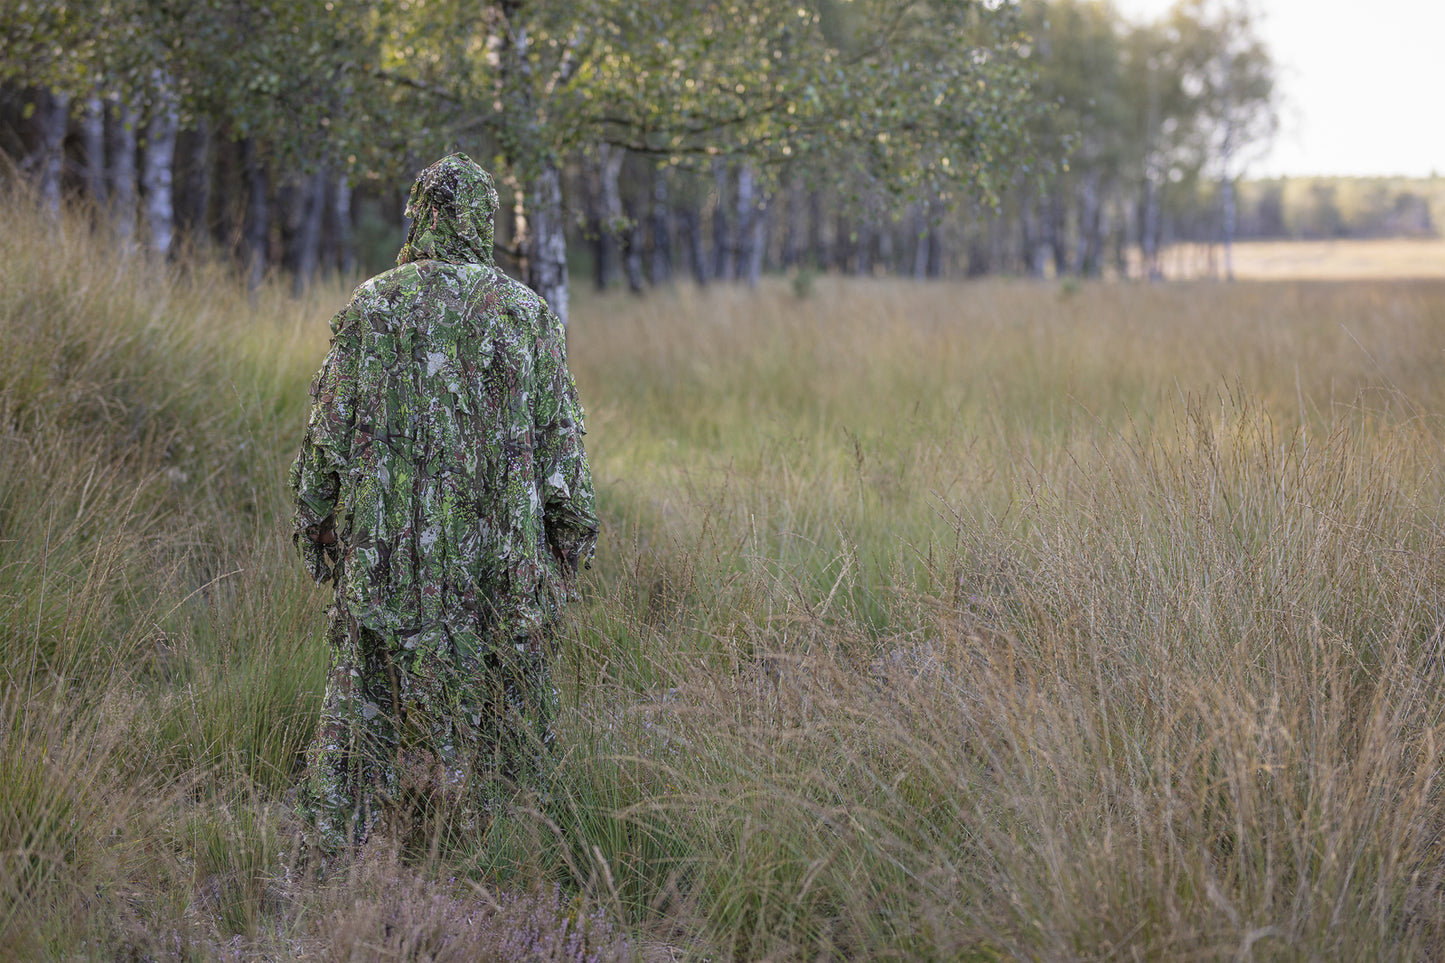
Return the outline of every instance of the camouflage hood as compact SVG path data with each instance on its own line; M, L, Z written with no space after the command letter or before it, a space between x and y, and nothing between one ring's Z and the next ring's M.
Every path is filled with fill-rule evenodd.
M491 176L464 153L451 154L423 170L411 188L406 211L412 222L408 238L397 258L398 265L425 259L461 264L493 265L494 215L498 205L498 196Z

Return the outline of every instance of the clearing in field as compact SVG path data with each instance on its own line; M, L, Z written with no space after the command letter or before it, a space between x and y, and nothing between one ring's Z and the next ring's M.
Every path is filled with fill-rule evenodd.
M1445 279L1445 238L1383 238L1369 239L1246 241L1234 244L1234 274L1238 280L1313 280L1320 281ZM1175 245L1161 252L1161 267L1171 279L1218 278L1224 271L1222 247L1215 245ZM1141 274L1136 256L1133 263L1135 277Z

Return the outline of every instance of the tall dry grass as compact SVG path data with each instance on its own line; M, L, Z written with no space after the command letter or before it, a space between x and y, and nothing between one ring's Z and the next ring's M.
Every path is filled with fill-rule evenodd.
M1445 285L926 285L822 280L804 301L783 286L579 299L569 350L584 400L605 535L589 586L557 646L564 701L556 773L545 791L523 796L480 837L399 856L379 846L321 880L300 856L286 795L319 701L321 602L288 554L283 479L340 286L295 303L267 287L253 301L218 267L161 268L119 258L77 221L53 227L12 200L0 252L0 663L5 674L0 752L0 951L21 958L468 958L827 959L1416 959L1444 952L1440 794L1441 464Z

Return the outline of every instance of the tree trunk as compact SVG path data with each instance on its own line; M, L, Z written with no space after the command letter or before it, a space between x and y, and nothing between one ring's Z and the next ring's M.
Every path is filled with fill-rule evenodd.
M330 178L328 183L325 210L325 236L329 239L322 264L322 270L336 269L344 276L350 276L356 269L356 257L352 231L352 189L348 176L343 175Z
M1235 187L1233 180L1227 175L1221 179L1221 196L1223 208L1223 251L1226 281L1234 281L1232 247L1236 230L1236 210Z
M771 199L765 196L761 199L759 208L754 219L753 230L752 254L748 267L748 285L755 288L767 264L774 216Z
M246 207L243 231L244 254L248 290L254 291L261 285L267 267L270 218L268 203L269 177L259 157L253 141L248 138L241 142L241 155L246 194Z
M986 224L981 230L970 231L967 240L965 273L968 278L977 278L985 276L991 271L992 255L992 247L989 228Z
M625 149L601 143L598 148L599 160L598 165L600 205L600 222L598 226L598 250L597 281L599 289L609 288L619 272L619 254L626 222L619 190L619 178L625 155Z
M681 212L679 220L679 228L685 235L685 244L689 265L694 281L700 288L705 287L708 281L708 272L703 239L701 214L695 205L690 205Z
M668 284L671 279L673 237L671 212L668 202L668 185L667 170L652 169L651 249L650 272L653 286Z
M1130 275L1128 253L1130 246L1130 234L1134 221L1128 208L1130 203L1123 197L1117 197L1116 203L1115 217L1118 223L1117 232L1114 236L1113 258L1116 270L1120 279L1127 280Z
M287 255L288 266L293 272L292 287L293 295L300 296L315 278L319 262L319 253L324 210L324 198L327 175L324 170L319 170L313 174L306 176L296 188L295 195L297 213L291 239L291 250Z
M150 250L163 259L169 255L173 241L175 220L173 189L174 156L179 123L178 105L170 90L169 79L158 74L154 79L159 92L153 115L146 127L141 184L144 199Z
M63 146L68 124L70 99L68 95L54 93L42 88L38 92L34 122L39 136L36 154L33 159L33 167L39 199L44 208L52 214L58 216L61 203L61 184L64 156Z
M1021 203L1020 210L1020 220L1022 244L1022 258L1026 274L1031 277L1042 278L1045 274L1048 247L1044 233L1045 216L1043 210L1045 201L1026 194Z
M736 212L737 254L734 279L746 278L750 286L755 285L755 279L750 275L756 236L754 225L758 214L754 195L754 174L751 164L745 161L739 165L737 176Z
M1044 209L1046 213L1046 243L1053 262L1056 277L1063 277L1068 272L1068 260L1066 240L1065 208L1061 190L1056 188L1049 196Z
M823 218L820 193L815 189L808 192L808 224L807 247L811 261L810 267L816 270L823 268L826 263L823 239Z
M627 284L630 292L634 294L642 294L645 289L645 281L643 272L644 238L643 220L639 211L632 207L629 198L629 207L625 208L624 227L622 239L624 267Z
M872 248L874 236L874 230L866 212L857 231L857 240L854 246L853 273L858 277L869 276L872 272Z
M529 184L527 194L529 202L527 222L524 229L525 282L544 299L565 327L569 320L569 284L566 257L565 219L562 201L561 176L555 162L549 159Z
M1100 211L1097 173L1090 173L1083 178L1079 186L1078 205L1078 228L1071 268L1074 273L1083 276L1096 276L1098 271Z
M1163 275L1159 262L1160 223L1158 189L1156 179L1151 173L1146 179L1140 231L1140 245L1144 271L1147 278L1152 281L1162 280Z
M929 248L928 223L926 206L920 203L913 206L910 221L911 233L915 241L911 270L912 277L916 280L923 280L927 275L927 265Z
M82 149L84 154L84 178L86 193L97 211L103 206L106 198L105 153L105 105L99 96L91 96L86 101L80 124Z
M185 159L184 164L177 164L178 185L176 204L176 219L178 228L192 246L198 245L207 237L208 219L211 196L211 127L207 120L199 119L195 130L178 139L177 153Z
M803 222L804 206L804 196L796 178L786 191L784 213L785 221L781 252L781 267L786 271L798 265L805 228Z
M117 243L124 249L133 249L136 233L138 196L136 176L137 128L137 113L123 100L117 100L107 126L108 193L111 201L111 216Z
M719 281L731 280L735 273L734 249L732 245L727 214L728 186L728 173L725 163L719 159L714 159L712 167L717 197L712 220L713 246L713 265L712 276Z

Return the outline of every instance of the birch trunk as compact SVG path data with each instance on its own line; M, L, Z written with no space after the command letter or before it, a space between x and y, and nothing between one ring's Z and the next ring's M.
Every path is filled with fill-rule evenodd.
M1083 179L1079 189L1078 204L1078 229L1071 268L1073 273L1083 276L1093 276L1097 274L1099 243L1099 205L1098 174L1090 174Z
M915 240L915 244L912 261L911 274L915 280L923 280L927 275L927 267L929 252L929 241L927 215L925 205L918 204L913 207L910 221L912 234Z
M600 289L609 288L619 272L619 252L624 240L622 236L626 221L620 196L619 179L625 155L624 149L603 144L598 147L599 158L598 171L599 175L600 221L598 228L598 249L599 255L597 280Z
M713 160L712 167L717 197L712 220L713 248L713 267L712 276L719 281L731 280L735 273L734 249L732 245L727 214L728 184L728 172L725 164L721 159Z
M99 96L87 98L80 123L81 141L84 155L83 164L85 188L88 197L97 210L103 206L106 198L105 151L105 105Z
M245 223L243 228L245 264L248 290L255 291L260 285L267 269L269 232L270 227L268 201L269 178L264 166L257 154L254 143L249 139L241 141L241 153L246 195Z
M565 327L569 321L569 284L566 257L565 220L562 201L561 176L555 162L549 159L543 163L539 172L530 182L527 196L529 200L523 247L526 260L525 282L546 301Z
M882 266L885 272L890 274L895 273L895 248L893 231L886 225L877 232L877 264Z
M685 246L687 253L689 265L694 281L700 288L705 287L708 281L708 273L703 238L701 215L696 206L691 205L681 213L679 226L686 236Z
M293 294L299 297L315 278L319 261L319 253L324 207L324 195L327 174L322 169L304 179L298 187L297 196L299 214L293 239L294 251L291 259L293 274L292 286Z
M1162 280L1163 275L1159 263L1159 248L1160 226L1158 188L1156 178L1151 174L1146 178L1140 235L1140 246L1144 270L1148 279L1152 281Z
M625 209L624 232L622 236L624 268L629 290L634 294L641 294L646 289L643 273L644 235L641 212L634 209Z
M1061 277L1068 272L1068 258L1065 234L1066 230L1066 213L1061 192L1056 189L1050 195L1044 209L1046 213L1046 244L1054 265L1055 277Z
M112 223L118 244L125 250L134 247L137 224L138 195L136 174L137 114L124 100L117 100L107 126L108 192L111 204Z
M803 222L803 193L796 179L787 191L784 210L785 222L781 253L781 267L786 271L798 265L800 257L800 248L805 229Z
M854 246L853 273L858 277L869 276L872 272L872 249L874 238L874 230L866 214L864 220L860 223L857 233L857 239Z
M768 247L769 225L771 221L770 212L765 200L755 205L747 230L747 240L742 246L746 251L746 259L740 259L739 266L740 279L744 279L749 288L755 288L759 282L766 258Z
M141 183L146 215L149 245L152 252L162 258L169 256L174 236L175 215L173 189L173 178L175 147L179 124L179 112L175 97L171 94L169 79L158 75L155 79L159 94L154 114L146 127Z
M654 169L652 173L651 249L650 270L652 283L656 286L669 283L671 279L673 237L670 208L668 202L668 192L667 171Z
M343 276L350 276L356 269L356 255L352 229L352 204L353 190L348 176L342 175L335 178L332 184L332 202L329 207L330 223L330 234L335 253L334 265Z
M758 215L754 193L754 174L751 164L745 161L739 166L737 174L736 220L737 252L735 270L735 279L746 279L750 287L756 285L751 271L756 235L754 225Z
M47 90L40 90L38 96L37 111L35 117L40 137L36 160L36 176L39 198L44 208L53 215L58 216L61 202L61 184L64 156L63 148L69 117L70 99L68 95L53 93Z
M1226 280L1234 281L1232 247L1236 230L1236 209L1235 186L1233 180L1226 175L1221 182L1221 196L1223 208L1223 254Z
M826 264L823 239L823 217L820 193L816 189L809 192L808 197L808 233L807 246L811 259L811 267L816 270L822 269Z
M176 207L178 231L185 236L192 247L200 245L207 236L208 219L211 195L211 130L209 121L202 119L197 121L196 129L178 141L178 153L185 158L184 164L180 165Z
M944 273L945 258L946 254L942 238L936 226L930 226L927 237L927 248L928 252L927 267L927 276L934 279L941 278Z

